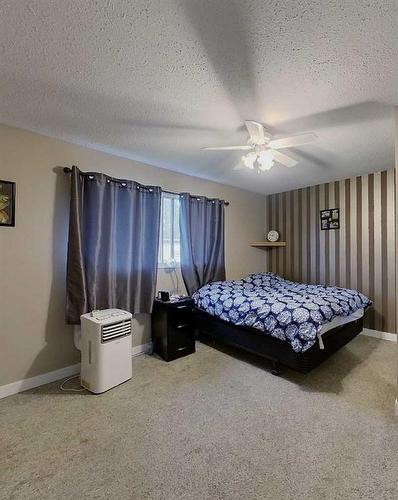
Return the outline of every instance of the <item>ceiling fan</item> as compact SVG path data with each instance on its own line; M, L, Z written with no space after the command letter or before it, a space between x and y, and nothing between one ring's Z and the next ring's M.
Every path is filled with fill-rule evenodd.
M241 157L243 163L238 165L233 169L238 170L244 168L257 169L259 173L271 169L275 161L289 168L296 166L298 161L279 150L281 149L299 146L317 141L317 136L313 133L308 133L299 135L273 139L271 134L267 131L261 123L255 121L247 120L245 124L249 134L247 145L218 147L206 147L201 149L206 150L246 150L251 152Z

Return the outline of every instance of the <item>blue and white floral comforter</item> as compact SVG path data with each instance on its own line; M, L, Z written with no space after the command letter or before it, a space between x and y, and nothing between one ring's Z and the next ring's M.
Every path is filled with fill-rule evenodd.
M309 285L288 281L273 273L268 272L251 275L239 281L228 281L214 282L204 286L197 291L193 295L196 306L210 314L237 325L249 326L255 328L282 340L289 342L295 352L304 352L315 344L318 335L323 325L337 316L348 316L360 309L365 309L372 305L372 301L358 291L338 287L318 285Z

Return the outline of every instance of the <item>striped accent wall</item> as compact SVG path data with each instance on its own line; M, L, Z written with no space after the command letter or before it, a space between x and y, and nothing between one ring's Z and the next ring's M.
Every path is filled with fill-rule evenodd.
M365 327L381 331L396 333L395 274L395 227L394 198L395 194L394 169L390 170L296 190L267 196L267 230L274 229L279 231L281 240L287 243L286 247L275 248L268 251L268 270L276 273L288 279L308 283L330 284L344 287L358 289L373 300L375 306L366 314ZM320 230L320 209L340 208L340 229L332 230Z

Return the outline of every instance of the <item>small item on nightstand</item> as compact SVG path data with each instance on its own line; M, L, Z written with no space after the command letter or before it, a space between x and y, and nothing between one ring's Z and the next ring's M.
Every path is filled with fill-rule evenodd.
M153 351L166 361L171 361L195 352L195 328L193 314L194 303L193 299L186 297L184 300L164 302L159 299L155 300L152 316L152 333Z
M168 291L159 291L157 297L159 299L163 302L168 302L170 299L170 295Z
M189 297L185 295L172 294L170 297L170 302L177 302L179 301L188 299Z

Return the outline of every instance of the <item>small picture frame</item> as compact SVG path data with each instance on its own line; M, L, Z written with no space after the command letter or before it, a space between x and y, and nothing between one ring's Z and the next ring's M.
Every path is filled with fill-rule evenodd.
M320 213L321 226L321 230L325 230L338 229L340 228L340 221L339 208L332 208L334 209L329 209L321 210Z
M5 227L15 227L15 182L0 180L0 226Z

